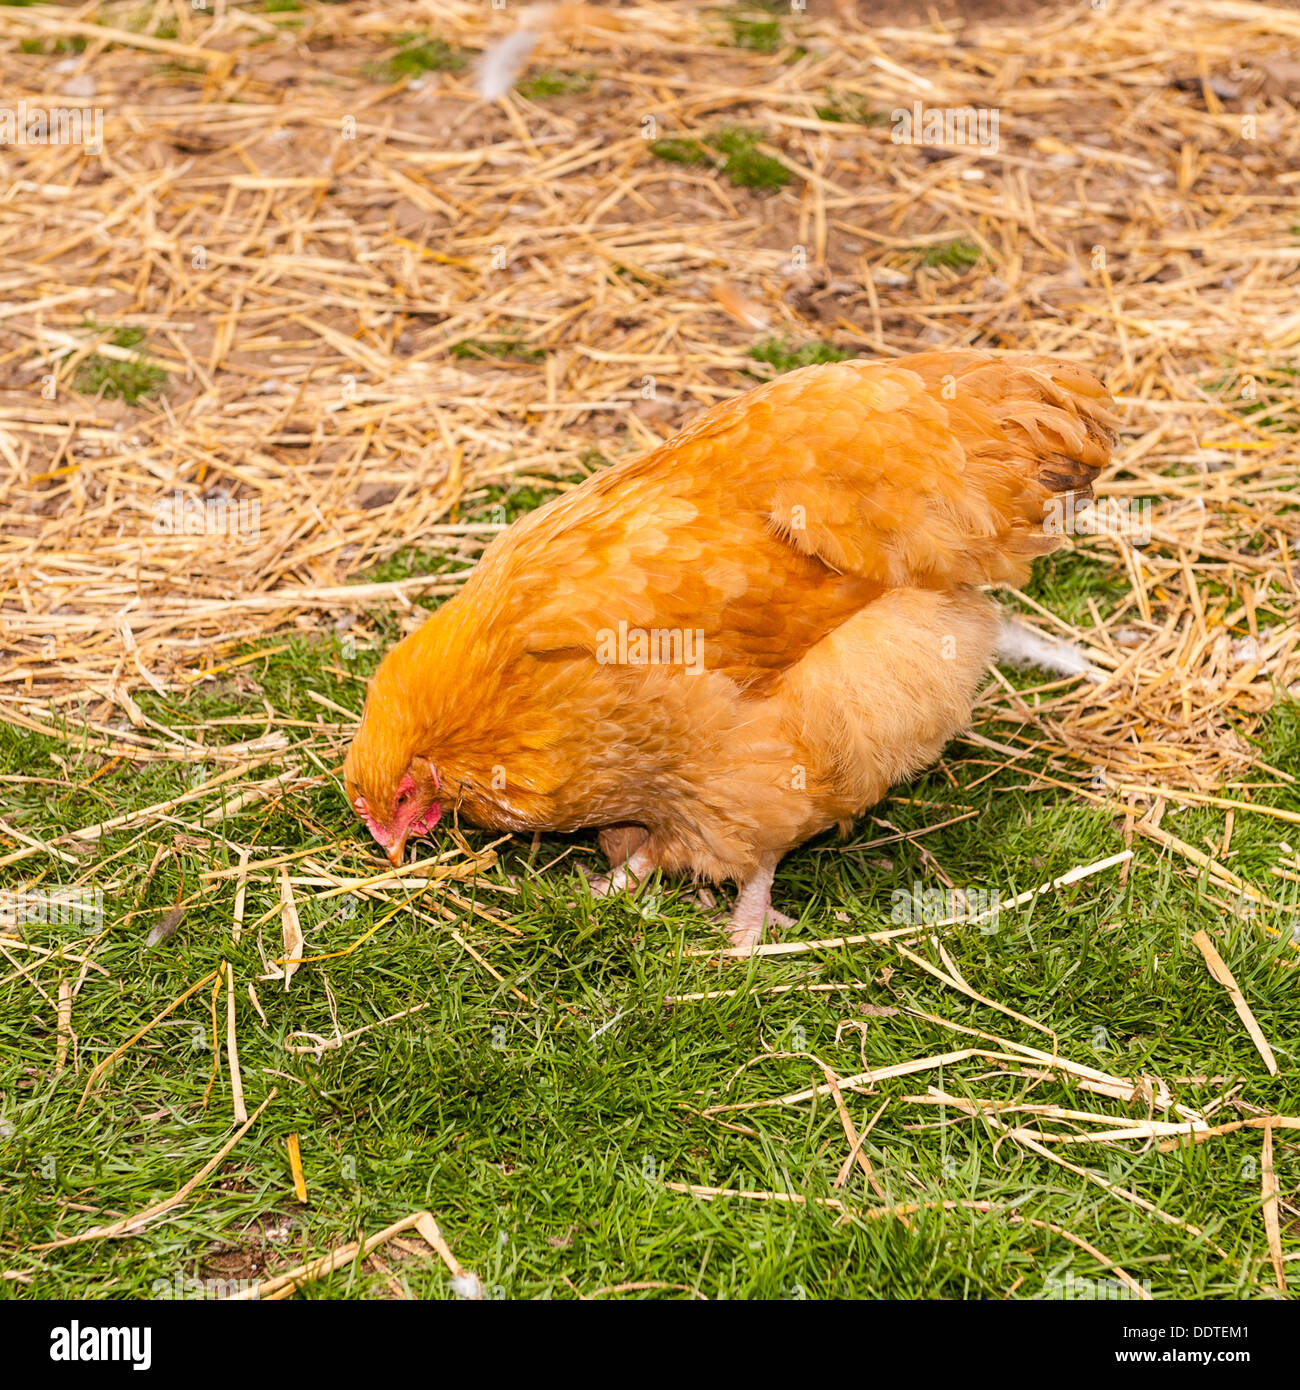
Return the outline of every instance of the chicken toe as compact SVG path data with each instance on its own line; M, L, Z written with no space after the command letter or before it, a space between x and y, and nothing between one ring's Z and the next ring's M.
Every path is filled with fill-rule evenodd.
M609 874L589 878L589 885L593 894L603 897L620 892L628 888L635 889L639 884L654 868L653 857L646 848L643 841L623 863L612 864Z

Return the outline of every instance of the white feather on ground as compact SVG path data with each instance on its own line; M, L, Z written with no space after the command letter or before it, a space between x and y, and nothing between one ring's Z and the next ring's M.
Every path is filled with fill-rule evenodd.
M519 11L513 32L490 47L483 56L475 75L475 88L484 99L495 101L509 92L527 64L539 40L547 34L571 40L583 31L594 30L608 34L622 32L631 23L603 6L584 3L580 0L551 0L547 3L531 4Z
M1094 681L1104 680L1104 674L1091 665L1082 649L1074 644L1045 636L1031 627L1015 619L1004 617L1000 625L995 653L998 660L1016 666L1035 666L1052 673L1064 676L1083 675Z
M539 29L520 28L490 47L485 53L475 74L475 86L480 95L486 100L496 100L510 91L520 73L527 63L541 35Z

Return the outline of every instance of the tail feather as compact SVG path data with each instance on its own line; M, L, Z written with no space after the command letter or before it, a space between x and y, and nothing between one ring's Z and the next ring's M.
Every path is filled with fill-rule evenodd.
M743 421L781 447L783 470L772 509L773 524L794 546L839 570L879 580L885 587L1023 583L1033 558L1059 547L1064 528L1048 517L1053 497L1090 497L1094 480L1109 461L1116 420L1102 382L1077 365L1039 356L996 357L968 351L923 354L882 365L863 361L811 367L790 374L749 397ZM682 438L722 435L732 414L716 408ZM742 457L756 458L756 448L737 432L731 447Z
M992 460L1010 448L1015 462L1028 465L1028 478L1050 493L1075 492L1089 497L1095 475L1109 463L1118 423L1108 391L1093 374L1075 364L1048 357L1029 355L996 359L974 352L921 355L907 362L940 395L951 395L950 419L970 423L967 440L976 442L971 457Z
M994 546L1011 567L999 575L996 559L989 576L997 582L1022 582L1025 563L1060 546L1065 527L1047 523L1051 506L1063 510L1068 499L1091 499L1096 476L1109 464L1118 421L1104 384L1080 366L1048 357L1028 355L995 359L973 353L927 354L906 364L926 379L927 387L944 401L951 427L961 437L970 469L984 477L989 499L1011 528L999 536Z

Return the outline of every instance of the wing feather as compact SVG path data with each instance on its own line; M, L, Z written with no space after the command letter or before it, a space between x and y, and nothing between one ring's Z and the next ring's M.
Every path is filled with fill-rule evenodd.
M1101 383L1079 367L1045 358L995 359L975 352L929 354L880 365L858 361L807 367L715 407L654 452L607 469L514 526L488 550L459 602L488 606L481 620L516 630L527 652L595 651L602 633L619 627L700 631L708 665L759 689L862 606L887 588L1022 582L1032 558L1060 543L1043 525L1044 504L1055 491L1086 493L1108 459L1114 421Z

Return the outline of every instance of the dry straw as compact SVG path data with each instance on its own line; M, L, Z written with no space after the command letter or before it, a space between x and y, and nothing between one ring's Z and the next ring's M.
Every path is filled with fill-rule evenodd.
M509 31L509 12L445 0L370 8L308 5L291 28L231 6L202 21L185 5L157 5L142 32L130 5L101 5L95 18L42 6L0 14L8 97L34 105L99 105L105 112L103 155L70 145L0 147L0 634L0 714L23 728L85 716L120 756L183 756L182 742L148 725L131 695L234 677L240 649L280 647L286 634L346 629L362 647L374 639L365 611L456 588L454 575L356 586L368 567L409 542L469 563L496 523L459 521L486 484L575 475L593 447L607 457L656 442L702 407L741 388L755 332L737 305L756 306L772 335L886 357L938 345L1056 352L1101 368L1123 407L1126 441L1102 492L1126 504L1151 499L1150 540L1082 539L1126 587L1076 625L1039 611L1042 626L1081 639L1110 675L1099 689L992 690L983 712L1068 772L1103 767L1111 783L1213 794L1261 775L1247 737L1279 693L1300 679L1290 455L1297 417L1286 369L1300 336L1295 300L1300 138L1278 44L1300 38L1295 12L1213 0L1078 7L1009 26L937 21L884 29L812 10L773 55L733 47L722 9L640 6L602 17L568 5L531 64L594 79L565 101L478 99L470 68L385 83L366 76L402 35L426 30L456 50L480 50ZM666 138L694 137L731 122L753 128L797 176L785 191L759 194L651 154L643 116ZM894 144L887 113L916 102L997 110L998 152ZM109 341L122 326L141 330L148 356L171 374L167 394L138 408L76 392L77 369L92 353L125 359L143 349ZM178 494L192 502L244 504L250 537L158 533ZM87 48L73 59L19 53L21 41L79 38ZM982 253L975 268L924 265L957 239Z

